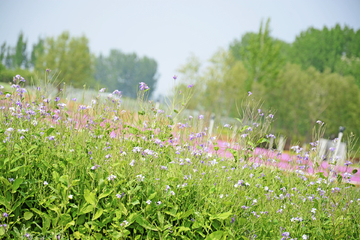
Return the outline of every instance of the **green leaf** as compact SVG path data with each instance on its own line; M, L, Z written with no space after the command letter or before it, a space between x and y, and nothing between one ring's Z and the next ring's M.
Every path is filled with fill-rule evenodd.
M156 196L157 192L154 192L154 193L150 195L148 199L151 200Z
M206 240L220 240L222 237L224 233L223 231L218 231L214 232L206 237Z
M339 174L337 177L338 184L339 183L341 183L343 177Z
M23 167L25 167L25 165L21 166L19 166L15 168L10 170L10 172L15 172L22 168Z
M178 112L175 108L174 111L175 113L179 113Z
M98 209L92 220L96 220L97 219L102 215L103 211L103 209L101 208L99 209Z
M214 150L217 151L219 150L219 147L215 146L217 147L214 147Z
M46 214L41 211L35 208L31 208L32 211L36 213L40 216L42 217Z
M191 231L191 229L187 227L181 226L178 228L178 233L183 232Z
M25 220L28 220L32 218L33 214L34 213L29 212L25 212L24 215Z
M0 236L4 235L5 233L5 229L2 227L0 227Z
M81 235L79 231L73 233L73 237L76 239L80 239L81 237Z
M84 192L84 197L86 201L87 202L93 206L94 208L96 205L96 194L92 192L90 192L87 188Z
M188 217L196 211L193 209L191 209L182 214L180 218L187 218Z
M46 131L45 135L48 136L54 131L54 128L50 128Z
M13 189L12 193L15 193L16 191L24 180L23 178L18 178L18 180L17 178L13 184Z
M359 171L357 169L353 169L352 174L355 174Z
M99 198L99 200L106 197L112 193L114 191L112 190L108 190L100 194L98 198Z
M136 217L136 221L138 224L146 229L152 230L154 231L158 231L158 229L150 224L143 216L139 215Z
M130 203L134 206L140 204L139 200L136 200Z
M82 215L93 211L94 207L91 205L84 205L81 209L78 215Z
M233 215L231 211L223 213L220 214L210 215L210 220L216 219L219 220L224 220L228 218Z
M256 145L266 142L271 142L269 140L265 138L262 138L257 141Z
M242 125L242 121L238 118L234 118L241 123Z
M145 115L145 111L139 111L138 114L141 115Z

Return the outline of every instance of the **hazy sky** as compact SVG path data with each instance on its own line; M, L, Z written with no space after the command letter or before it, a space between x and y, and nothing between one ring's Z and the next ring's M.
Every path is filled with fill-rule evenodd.
M171 86L172 76L176 73L176 69L185 62L188 56L193 53L205 62L220 47L226 48L235 38L239 38L248 31L258 31L261 20L271 17L272 36L291 43L299 33L311 26L321 28L325 25L332 28L336 23L345 24L356 29L360 29L360 0L343 0L339 1L325 0L298 1L288 0L279 1L275 0L250 0L242 1L226 0L218 1L208 0L204 1L188 0L153 0L139 1L135 0L121 1L63 0L59 1L47 0L0 0L0 44L6 41L9 45L15 46L19 32L23 31L31 46L40 37L56 36L67 29L73 37L84 34L89 38L91 51L97 55L101 53L108 55L110 49L119 49L126 53L136 52L140 56L145 55L155 59L158 63L158 70L160 77L158 82L157 93L163 93Z

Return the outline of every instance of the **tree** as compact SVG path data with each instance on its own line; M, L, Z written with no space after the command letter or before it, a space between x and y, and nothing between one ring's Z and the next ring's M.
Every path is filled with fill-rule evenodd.
M27 58L27 54L26 50L27 46L27 41L25 40L22 32L20 32L17 43L15 48L15 52L13 56L12 67L15 68L19 68L23 67L26 68L28 67Z
M95 83L93 75L93 58L90 52L88 44L88 39L84 36L70 38L69 32L63 32L58 38L48 37L45 41L43 54L39 54L36 58L35 69L42 72L49 69L60 74L59 80L76 88L81 88L85 84L88 86L94 86ZM60 84L57 88L60 89Z
M287 44L278 40L273 39L270 35L270 19L268 19L264 27L262 21L258 33L248 33L242 36L241 41L235 40L230 46L230 50L235 58L243 62L248 72L248 77L246 85L247 90L251 90L253 82L258 82L267 85L272 85L275 78L284 64L285 48Z
M360 57L360 49L359 45L360 39L360 29L355 34L354 30L346 26L343 29L338 23L335 27L329 29L325 26L322 30L316 29L312 27L302 32L296 38L292 45L290 57L291 62L301 65L304 70L312 66L321 72L328 68L334 73L337 62L341 60L341 56L345 55L348 57Z
M45 49L44 48L44 43L45 41L43 39L39 38L37 43L35 44L33 44L33 48L31 54L30 60L30 64L29 65L34 68L35 68L36 64L37 61L40 56L44 54Z
M105 57L101 55L96 59L95 72L95 79L105 86L111 91L116 89L121 90L124 96L135 98L137 97L137 91L140 82L145 82L150 88L150 97L156 87L157 77L157 62L153 59L146 57L140 58L134 53L126 54L118 50L112 49L108 57Z

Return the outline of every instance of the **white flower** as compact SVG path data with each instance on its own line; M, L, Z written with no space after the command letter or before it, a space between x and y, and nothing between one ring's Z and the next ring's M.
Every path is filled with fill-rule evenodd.
M315 214L315 213L317 209L316 208L312 208L311 212Z
M302 237L303 240L307 240L308 238L308 236L304 234Z
M73 195L69 195L68 197L69 199L73 199Z
M152 201L151 200L147 200L146 202L149 206L150 205Z
M222 194L218 197L223 198L224 195Z
M129 165L132 166L134 166L135 162L135 160L132 160Z
M43 183L45 186L49 184L47 183L49 182L45 181Z
M265 191L268 191L269 189L266 185L264 188Z

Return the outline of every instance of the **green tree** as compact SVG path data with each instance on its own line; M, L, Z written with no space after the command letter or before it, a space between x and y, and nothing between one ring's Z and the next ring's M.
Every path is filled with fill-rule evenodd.
M34 68L35 68L36 64L37 61L40 56L44 54L45 49L44 48L44 43L45 41L43 39L39 38L37 43L35 44L33 44L33 48L31 54L30 60L30 64L29 65Z
M247 90L251 90L253 83L258 82L267 85L272 85L277 75L284 64L287 53L287 44L279 40L273 39L270 35L270 19L268 19L265 25L261 22L260 28L258 33L248 33L242 36L241 40L235 40L230 46L230 50L235 58L243 62L248 72L248 77L246 85Z
M111 91L116 89L121 90L124 96L135 98L137 97L137 91L140 82L145 82L150 88L150 97L156 87L157 77L157 62L153 59L146 57L139 58L136 53L126 54L118 50L110 50L109 56L105 57L101 55L96 59L95 74L95 79L106 87Z
M347 26L343 28L338 24L336 26L330 29L325 26L322 30L316 29L312 27L301 33L296 38L292 46L290 56L290 61L301 65L304 70L312 66L321 72L328 68L330 68L333 73L338 61L340 61L342 55L346 55L348 57L360 57L360 49L359 45L360 39L360 29L356 32Z
M24 40L24 36L22 32L20 32L17 43L15 47L15 52L13 56L12 67L15 68L19 68L23 67L26 68L28 67L27 56L26 47L27 49L27 42L28 41Z
M90 52L88 44L88 39L84 36L70 38L69 32L64 32L54 40L53 36L46 39L44 45L44 52L36 57L35 70L42 72L48 69L60 73L59 81L72 85L73 87L80 88L85 84L88 86L95 86L95 81L93 75L93 68L94 60ZM61 85L57 88L60 89Z

